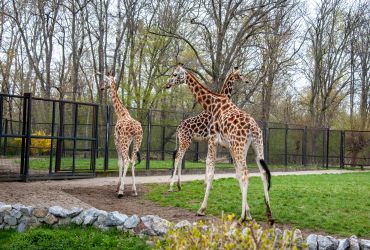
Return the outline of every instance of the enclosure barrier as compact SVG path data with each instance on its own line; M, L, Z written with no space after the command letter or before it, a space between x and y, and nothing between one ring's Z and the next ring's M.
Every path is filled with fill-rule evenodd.
M102 172L117 171L117 155L114 143L114 128L116 120L113 107L107 105L37 98L26 92L23 96L4 94L0 94L0 180L40 178L91 177L95 176L96 170ZM269 123L259 122L263 134L265 159L270 166L284 168L332 167L357 166L362 168L370 165L370 131L333 130L326 128L314 128L289 124ZM149 110L130 108L130 112L133 117L141 122L143 129L143 140L140 150L143 162L135 168L139 170L172 170L172 156L176 146L176 129L180 121L195 114L160 110ZM207 142L193 142L186 153L182 164L183 168L205 168L205 161L207 150ZM218 168L232 168L232 160L226 148L218 147ZM253 150L249 150L247 158L248 165L253 167L254 161Z

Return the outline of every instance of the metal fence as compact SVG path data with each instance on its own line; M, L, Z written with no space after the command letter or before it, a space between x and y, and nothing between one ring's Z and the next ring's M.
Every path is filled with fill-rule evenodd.
M116 118L113 108L110 106L50 99L34 98L29 94L22 96L0 94L0 179L18 178L25 179L40 176L47 178L61 178L66 176L79 177L94 176L96 170L105 172L117 169L117 156L114 144L114 129ZM313 166L330 167L343 167L347 165L364 167L370 165L370 131L348 131L330 130L326 128L314 128L275 123L259 123L264 132L264 145L265 159L270 165L277 166L282 168L292 166L296 168ZM140 170L165 169L172 169L172 155L176 147L176 128L180 121L195 114L160 110L129 109L131 115L142 123L144 134L143 140L140 150L143 161L136 167ZM193 142L185 156L183 168L204 168L207 149L207 142ZM227 149L219 147L217 156L219 164L222 168L232 167L231 160ZM253 151L249 150L247 162L253 164L254 160Z
M0 154L2 155L0 161L0 180L9 180L48 179L58 178L93 177L95 174L95 165L97 145L98 104L75 102L60 100L55 100L32 97L31 93L27 93L22 96L4 94L0 94ZM82 125L79 119L86 115L86 111L91 114L89 121L89 129L81 133L80 129ZM77 167L76 161L81 157L81 151L86 159L86 163L84 167ZM69 156L66 161L66 155ZM68 119L72 120L68 123Z

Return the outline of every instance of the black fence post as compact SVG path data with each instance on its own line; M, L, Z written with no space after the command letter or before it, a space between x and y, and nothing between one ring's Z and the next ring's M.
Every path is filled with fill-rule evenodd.
M307 126L305 126L303 130L302 149L302 165L305 166L307 165Z
M344 147L345 133L344 131L340 131L340 168L344 168Z
M64 103L63 101L59 101L59 125L57 135L58 138L57 138L55 162L55 172L57 172L61 170L61 161L63 149L63 141L62 137L64 136Z
M326 135L325 131L327 130L323 129L322 130L322 166L323 168L326 167L325 152L325 150L326 146L325 148Z
M263 126L264 136L263 135L264 142L264 156L266 157L264 157L267 164L269 163L269 133L268 123L267 122L263 122Z
M25 175L25 152L26 142L27 124L27 105L28 97L27 99L25 94L23 97L23 108L22 113L23 111L22 118L22 133L21 154L20 174L23 178Z
M31 135L31 122L32 102L32 94L30 93L24 93L24 97L26 98L27 102L26 130L26 135L25 152L25 156L24 173L24 177L25 181L27 181L29 173L29 159L30 155Z
M165 126L162 126L161 129L161 159L162 161L165 160Z
M4 136L3 149L3 154L5 157L6 153L7 145L7 139L9 138L5 137ZM9 123L8 119L5 119L4 133L2 134L7 135L8 133L8 121Z
M51 143L49 155L50 159L49 166L49 174L50 176L52 172L52 168L53 154L54 153L53 150L54 139L55 127L55 118L56 108L55 101L53 101L52 104L52 119L51 136Z
M146 148L146 170L149 170L150 168L150 151L151 133L151 120L152 112L153 111L149 110L147 116L147 131L146 136L147 138L146 143L147 141Z
M2 142L3 126L3 97L4 96L0 95L0 147ZM5 144L4 147L5 149Z
M199 143L197 140L195 143L195 149L194 162L199 162Z
M109 144L110 130L111 110L109 105L107 105L106 108L106 113L105 120L106 118L105 129L105 134L104 151L104 171L105 173L108 169L109 161Z
M286 168L288 164L288 124L286 124L285 129L284 145L284 162Z
M72 160L72 173L74 176L76 166L75 164L76 146L77 129L78 117L78 105L76 102L74 105L74 112L73 119L74 117L73 124L73 143Z
M92 142L91 156L91 160L90 162L91 168L95 176L96 170L96 160L98 148L98 123L99 107L100 106L96 105L92 107L94 111L93 114L93 120L92 133L92 137L95 138Z
M326 130L326 166L327 170L329 166L329 147L330 131L328 127Z

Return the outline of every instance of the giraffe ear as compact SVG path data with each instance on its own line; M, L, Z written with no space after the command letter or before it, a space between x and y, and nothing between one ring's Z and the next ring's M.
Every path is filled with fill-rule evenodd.
M179 66L183 67L184 65L184 64L180 62L179 64L178 62L178 66Z
M236 66L234 67L234 71L236 71L240 68L237 66Z

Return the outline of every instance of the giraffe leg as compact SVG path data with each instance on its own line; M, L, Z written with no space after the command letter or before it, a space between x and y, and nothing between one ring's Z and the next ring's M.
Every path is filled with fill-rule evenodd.
M214 168L217 148L215 142L211 138L208 142L208 149L206 163L206 189L204 198L200 208L199 209L197 213L198 216L204 216L205 214L204 212L207 206L208 200L209 195L214 175Z
M181 167L182 161L186 151L190 145L185 139L179 136L179 139L180 143L179 148L177 152L175 160L173 173L170 184L170 187L168 191L171 192L173 191L173 187L175 180L176 170L178 170L178 180L177 184L179 192L181 189Z
M271 210L269 194L270 178L270 173L266 164L264 160L263 153L263 144L262 139L258 140L259 139L255 139L252 144L256 157L256 162L260 172L264 190L265 198L266 210L266 214L269 221L270 225L274 225L274 220L272 216L272 212Z
M118 153L118 159L119 175L117 185L116 192L120 191L119 190L119 189L121 182L121 178L123 170L123 160L121 155L119 151Z
M139 137L136 138L134 142L133 147L131 158L131 162L132 178L132 194L133 196L137 196L136 184L135 179L135 165L137 161L137 153L141 144L141 138Z
M236 172L236 178L238 179L242 195L242 207L241 220L244 221L248 220L252 220L252 218L250 214L250 211L249 206L247 202L247 196L248 190L249 178L248 171L245 165L243 166L245 167L237 167Z
M169 190L167 191L172 192L173 192L173 186L175 181L176 175L177 168L178 169L182 169L181 168L181 164L184 153L183 152L179 150L176 155L174 166L174 168L170 184ZM181 172L181 170L179 170L179 175ZM178 181L180 178L180 176L178 176Z
M126 176L127 170L129 166L130 162L130 159L128 158L127 151L126 153L123 157L123 164L124 168L123 173L120 177L120 184L119 188L118 195L119 198L123 197L124 187L124 180Z

